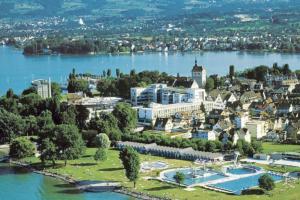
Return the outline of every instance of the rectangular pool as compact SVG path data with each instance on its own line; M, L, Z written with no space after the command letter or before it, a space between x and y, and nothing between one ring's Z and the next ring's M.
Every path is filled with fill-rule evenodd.
M241 194L241 193L243 190L258 186L259 185L258 180L263 174L257 174L259 175L255 175L231 181L228 181L221 183L209 185L211 187L223 189L229 191L231 191L236 194ZM275 183L276 181L280 181L284 178L281 176L272 174L268 174L274 179Z

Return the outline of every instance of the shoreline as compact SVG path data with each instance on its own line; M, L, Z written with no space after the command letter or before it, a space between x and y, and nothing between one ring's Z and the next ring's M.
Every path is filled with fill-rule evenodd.
M101 190L94 188L95 190L83 190L77 187L80 182L73 178L69 176L65 176L60 174L53 173L46 170L38 170L31 166L31 164L26 163L10 159L8 159L8 163L21 167L25 168L31 172L34 173L39 174L57 179L68 183L80 190L88 192L113 192L129 196L137 199L144 200L170 200L169 198L165 198L157 197L140 192L135 191L131 191L123 186L111 188L106 187ZM93 188L89 188L92 189L94 189Z

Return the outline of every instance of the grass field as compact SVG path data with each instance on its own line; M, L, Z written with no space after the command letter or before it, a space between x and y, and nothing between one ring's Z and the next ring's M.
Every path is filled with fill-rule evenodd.
M263 145L264 153L281 152L299 152L300 154L300 145L296 145L282 144L277 144L266 142L268 143L263 143Z
M145 193L163 197L168 197L172 199L193 200L199 199L212 200L246 200L254 198L264 200L270 199L275 200L280 200L284 199L291 200L296 200L299 198L300 184L298 183L289 186L279 183L274 191L270 192L270 195L252 196L238 196L228 195L211 191L201 188L194 188L197 190L191 191L187 191L182 188L162 182L151 180L146 180L145 177L156 176L159 172L152 172L148 173L142 173L138 182L136 190ZM126 179L122 165L118 157L120 151L112 150L108 150L108 161L96 163L93 159L95 149L89 148L86 152L85 156L77 160L69 161L66 167L63 166L63 162L58 162L59 166L55 169L49 168L50 171L70 176L78 180L112 180L122 182L123 186L133 190L133 184ZM169 164L170 168L183 167L188 167L194 164L192 162L145 155L141 155L141 161L163 161ZM29 158L24 160L34 163L39 163L38 158Z

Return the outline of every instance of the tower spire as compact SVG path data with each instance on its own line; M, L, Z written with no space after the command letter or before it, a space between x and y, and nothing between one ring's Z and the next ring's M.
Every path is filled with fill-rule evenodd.
M197 66L197 58L195 56L195 66Z

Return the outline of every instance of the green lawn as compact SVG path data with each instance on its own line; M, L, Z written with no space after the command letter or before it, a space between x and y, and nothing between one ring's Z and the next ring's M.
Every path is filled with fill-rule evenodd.
M153 180L145 180L145 177L156 176L158 172L152 172L148 173L141 173L141 176L137 184L137 189L138 191L162 197L166 196L172 199L193 200L203 199L206 200L246 200L254 198L264 200L270 199L271 200L280 200L284 199L291 200L295 200L299 198L300 184L296 182L292 187L279 183L274 191L271 192L269 196L265 195L259 196L236 196L219 193L200 188L198 188L194 191L186 191L182 188L165 183ZM61 166L54 169L49 168L50 171L71 176L78 180L110 180L122 182L122 185L132 190L133 183L131 183L125 178L124 171L118 157L120 151L113 150L109 150L108 155L108 161L97 163L92 159L96 149L88 148L85 155L81 158L73 161L69 161L66 167L63 166L63 162L57 162ZM163 161L168 163L171 168L180 167L188 167L194 164L192 162L145 155L141 155L141 161ZM34 163L39 163L38 158L29 158L24 160Z
M282 144L278 144L267 142L265 143L263 143L263 147L264 153L281 152L299 152L300 154L300 145L296 145Z

